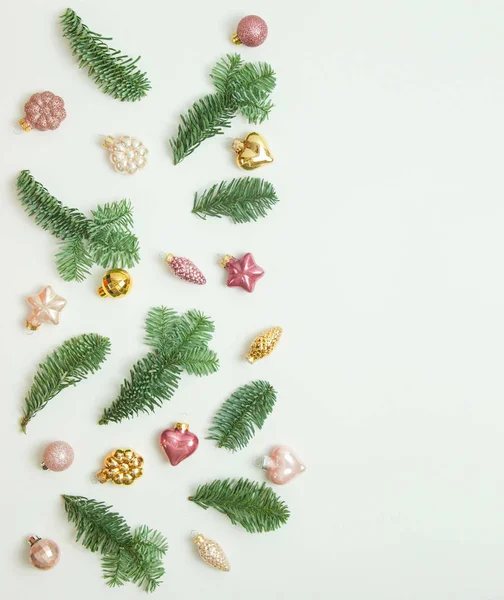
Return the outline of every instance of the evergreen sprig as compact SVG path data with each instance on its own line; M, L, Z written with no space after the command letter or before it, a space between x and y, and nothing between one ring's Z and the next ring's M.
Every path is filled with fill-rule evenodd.
M130 230L133 224L133 210L130 201L125 199L99 206L92 213L93 218L89 219L77 209L67 207L51 195L43 185L36 181L28 170L20 171L17 180L18 197L26 212L35 219L36 223L60 240L59 250L56 256L56 262L59 274L66 281L82 281L88 276L94 263L106 268L132 268L139 260L139 246L138 239Z
M110 47L106 42L112 40L90 30L86 25L82 23L81 18L69 7L61 17L63 36L69 40L73 55L77 57L79 68L87 68L88 74L103 92L123 101L136 101L144 97L151 88L151 84L145 73L138 69L137 63L141 56L133 59Z
M80 541L86 549L102 553L102 564L103 576L110 587L122 586L127 582L134 583L151 593L162 583L161 578L165 572L162 560L168 548L167 541L161 533L144 526L139 527L132 532L123 517L112 511L112 507L100 502L80 496L63 495L68 521L75 524L77 530L76 541Z
M267 212L279 201L272 183L256 177L244 177L222 182L214 185L200 195L195 194L192 212L202 218L227 216L231 218L234 223L243 223L257 220L267 216Z
M228 516L232 523L242 525L249 533L266 532L275 530L287 522L290 515L289 509L283 500L274 493L272 489L264 483L260 483L241 478L237 480L233 479L217 480L198 487L194 496L187 498L205 509L211 507Z
M66 341L50 354L46 358L39 366L30 389L25 399L24 413L21 422L22 431L26 432L26 427L33 417L46 406L49 401L67 387L74 386L81 381L100 369L102 364L110 352L110 339L96 334L82 334Z
M103 413L100 425L132 418L142 412L146 413L153 412L165 401L171 399L178 386L182 371L199 376L209 375L217 371L219 364L216 353L207 347L212 337L214 326L211 320L199 311L191 310L179 316L174 310L162 306L153 308L149 311L146 321L146 334L145 341L153 349L132 367L129 380L123 382L119 395Z
M217 91L196 101L185 115L181 115L177 136L170 140L175 165L188 156L205 140L216 135L222 134L224 129L230 127L232 118L241 113L251 123L261 123L268 118L273 105L269 98L276 84L275 72L268 63L244 63L238 54L228 54L215 65L210 75Z
M276 401L276 390L266 381L256 381L243 386L233 393L223 404L214 418L214 425L209 430L210 434L207 439L216 441L219 448L224 448L234 451L246 447L255 434L256 428L261 429L266 419L273 409Z

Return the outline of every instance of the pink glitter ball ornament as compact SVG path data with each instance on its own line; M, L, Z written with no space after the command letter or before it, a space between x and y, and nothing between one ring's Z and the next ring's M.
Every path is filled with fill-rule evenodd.
M243 44L249 47L256 47L262 44L266 40L268 33L268 27L265 21L257 15L250 15L241 19L237 27L237 32L232 37L233 43L237 45Z
M174 275L186 281L200 285L206 284L206 278L193 262L187 258L181 257L176 257L172 254L168 254L165 258L165 261L169 266Z
M41 131L53 130L57 129L66 116L63 99L46 90L45 92L33 94L30 99L25 105L25 116L19 122L24 131L30 131L33 127Z
M63 441L57 441L48 445L45 450L43 456L43 461L41 465L44 470L56 471L56 472L65 470L70 467L74 459L74 452L72 447L67 443Z

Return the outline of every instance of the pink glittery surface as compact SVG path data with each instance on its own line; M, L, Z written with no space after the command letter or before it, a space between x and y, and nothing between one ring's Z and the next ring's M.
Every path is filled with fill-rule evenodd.
M230 287L241 287L248 292L253 292L257 281L264 275L264 270L256 263L252 253L246 253L241 259L231 258L227 263L225 267L229 274L227 281L227 285Z
M191 260L183 257L173 257L167 261L172 272L178 277L186 281L200 285L206 284L206 278Z
M237 34L240 41L245 45L251 47L256 47L260 45L265 41L268 34L268 28L266 22L258 16L254 15L250 15L241 19L237 28Z
M46 90L45 92L33 94L30 99L25 105L25 121L32 127L42 131L57 129L66 116L63 99Z
M70 467L74 459L74 452L72 447L67 442L61 441L57 441L48 445L44 452L43 459L43 463L50 471L62 471Z
M198 447L199 443L198 437L193 433L188 430L182 431L174 428L170 428L163 431L160 438L160 443L171 464L175 466L185 459L192 455Z

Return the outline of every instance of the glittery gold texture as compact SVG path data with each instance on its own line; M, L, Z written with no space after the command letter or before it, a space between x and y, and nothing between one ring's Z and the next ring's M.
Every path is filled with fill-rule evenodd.
M200 557L208 564L213 567L226 572L230 571L230 564L221 546L217 542L205 538L203 534L198 534L192 539L197 546Z
M111 481L118 485L131 485L137 479L143 475L143 466L144 462L142 457L130 449L117 449L106 457L104 461L104 468L97 473L97 478L100 483L104 483Z
M281 327L274 327L265 331L255 338L250 347L249 353L245 357L250 363L254 363L255 361L263 358L272 352L277 344L281 336L283 331Z

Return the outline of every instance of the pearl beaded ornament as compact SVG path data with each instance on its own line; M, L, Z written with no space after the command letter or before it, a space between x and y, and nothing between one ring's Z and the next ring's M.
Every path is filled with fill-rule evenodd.
M108 135L102 145L110 151L110 159L116 170L122 173L134 174L140 169L144 168L147 163L148 150L141 141L135 138L127 136L122 136L117 139Z

